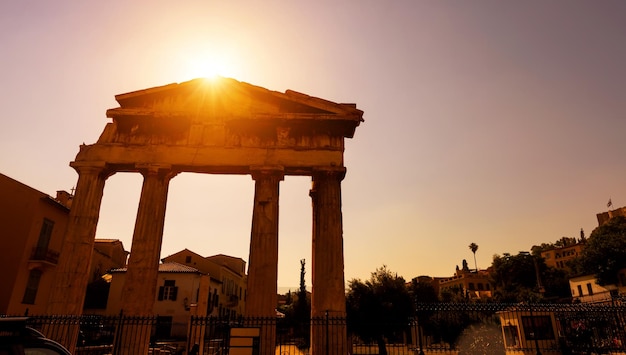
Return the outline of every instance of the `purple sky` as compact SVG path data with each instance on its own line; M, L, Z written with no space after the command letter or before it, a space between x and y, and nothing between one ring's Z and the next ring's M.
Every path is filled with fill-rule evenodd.
M578 235L582 227L588 235L597 225L595 214L605 211L609 197L617 208L626 204L626 2L620 1L331 1L304 2L288 1L111 1L93 2L24 0L0 2L0 103L3 115L0 128L0 172L51 195L74 186L78 175L69 167L81 143L93 144L108 121L104 111L117 106L114 95L204 76L202 64L213 65L219 74L277 91L291 89L336 102L355 102L366 118L345 150L348 173L343 184L345 269L346 279L365 278L383 264L407 279L420 275L450 276L463 259L474 265L469 243L478 243L478 267L488 267L493 255L530 249L532 245ZM162 257L187 248L204 255L223 253L247 259L254 181L248 176L216 176L181 174L171 182ZM310 266L311 215L308 178L287 178L281 185L279 286L297 288L301 258ZM108 179L97 236L119 238L129 250L142 177L136 174L118 174Z

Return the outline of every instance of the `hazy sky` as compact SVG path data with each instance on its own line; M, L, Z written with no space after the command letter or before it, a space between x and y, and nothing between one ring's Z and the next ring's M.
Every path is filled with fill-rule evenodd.
M589 234L597 225L596 213L606 211L609 197L616 208L626 205L626 1L368 1L10 1L0 1L0 172L48 194L73 188L78 176L70 166L81 143L94 144L108 121L104 111L117 106L114 95L204 76L212 72L280 92L290 89L332 101L356 103L366 119L346 145L345 162L348 172L343 184L345 279L364 278L383 264L407 279L420 275L450 276L464 258L474 267L469 243L478 243L477 262L480 269L489 266L494 254L515 253L565 236L578 238L581 227ZM251 177L180 174L170 184L162 257L187 248L206 256L221 253L248 259L254 184ZM310 178L288 176L281 185L279 286L296 288L299 281L299 259L307 259L307 283L310 287L311 223ZM115 174L107 182L96 236L121 239L129 251L141 185L140 174Z

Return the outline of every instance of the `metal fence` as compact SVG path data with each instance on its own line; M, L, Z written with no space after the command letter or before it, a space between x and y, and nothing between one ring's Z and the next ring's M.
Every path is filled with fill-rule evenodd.
M414 314L400 323L387 323L355 324L344 317L327 316L300 321L289 317L277 318L244 318L188 317L186 323L177 324L167 317L87 316L30 316L28 323L51 338L70 340L70 335L79 332L75 354L101 354L124 353L112 350L125 348L120 342L149 337L150 343L148 352L154 354L192 354L229 355L232 329L253 328L263 329L256 337L257 345L270 340L278 355L312 355L310 334L314 333L324 338L325 346L317 349L316 353L344 355L333 348L336 338L347 337L347 353L353 355L490 354L565 354L626 354L626 306L619 302L614 304L551 304L441 303L417 304ZM187 329L183 333L173 329Z
M593 354L626 353L626 306L619 304L506 304L495 303L473 304L418 304L412 328L415 349L419 353L498 354Z

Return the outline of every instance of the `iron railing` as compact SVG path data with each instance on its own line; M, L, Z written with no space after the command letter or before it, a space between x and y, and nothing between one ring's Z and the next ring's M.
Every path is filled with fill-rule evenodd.
M58 262L60 253L58 251L52 250L46 247L45 248L39 247L33 247L31 252L30 261L40 261L45 262L56 265Z
M349 318L327 316L301 320L290 317L249 318L187 317L185 322L177 322L168 317L129 317L122 314L114 316L29 316L28 324L52 338L67 342L77 330L76 354L121 354L125 345L120 342L149 337L149 353L229 355L232 328L262 328L256 344L271 341L278 355L319 355L346 354L337 350L333 345L343 341L339 338L347 339L346 353L356 355L486 354L544 354L626 354L626 305L618 301L607 304L555 304L439 303L417 304L413 315L397 323L380 324L380 322L354 324ZM311 334L321 337L324 345L313 352Z

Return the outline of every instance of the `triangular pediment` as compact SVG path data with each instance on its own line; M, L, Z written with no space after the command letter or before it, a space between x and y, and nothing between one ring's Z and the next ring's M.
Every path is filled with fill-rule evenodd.
M116 95L120 107L108 110L106 115L114 119L135 116L168 116L193 115L199 120L225 117L232 118L244 118L256 116L276 115L284 119L296 118L300 115L305 116L317 116L321 119L341 119L362 120L362 111L358 110L354 104L341 104L289 90L284 93L270 90L228 78L219 78L211 79L197 79L177 84L172 84Z

